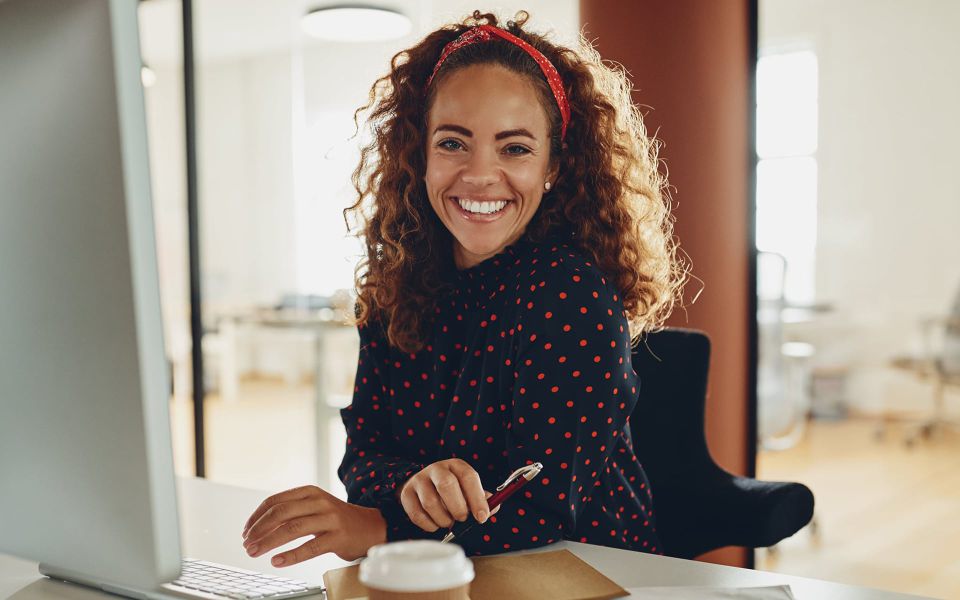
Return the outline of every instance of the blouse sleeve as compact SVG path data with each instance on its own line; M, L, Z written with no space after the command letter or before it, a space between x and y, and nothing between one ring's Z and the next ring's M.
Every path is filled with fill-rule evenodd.
M388 541L426 537L430 536L410 521L400 503L397 492L410 477L420 471L424 466L402 455L394 444L389 415L388 389L385 383L385 372L387 345L384 337L376 335L379 324L359 325L360 349L352 404L340 411L347 435L345 455L337 473L345 486L349 503L378 508L386 521Z
M621 300L597 270L567 267L551 284L539 287L528 297L517 328L517 358L512 396L513 414L507 433L507 458L510 470L539 461L545 469L510 500L484 525L469 532L461 542L468 552L486 554L546 545L572 534L583 511L608 464L615 445L636 402L638 381L630 360L630 335ZM610 534L618 538L624 532L611 530Z

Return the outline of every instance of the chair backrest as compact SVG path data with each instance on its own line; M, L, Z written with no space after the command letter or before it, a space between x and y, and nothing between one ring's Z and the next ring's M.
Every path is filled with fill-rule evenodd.
M630 421L631 435L635 451L651 482L652 489L657 490L657 484L682 479L686 473L712 467L704 432L704 416L710 353L709 337L699 331L675 328L650 333L632 352L633 367L640 379L639 399Z
M704 433L704 415L710 352L709 338L700 331L668 328L651 334L632 351L633 367L639 376L640 386L637 405L630 418L630 435L635 452L649 480L653 497L653 509L664 552L671 557L692 558L717 546L715 527L709 524L710 518L704 514L703 504L710 501L700 496L709 488L710 483L723 478L723 473L710 457Z

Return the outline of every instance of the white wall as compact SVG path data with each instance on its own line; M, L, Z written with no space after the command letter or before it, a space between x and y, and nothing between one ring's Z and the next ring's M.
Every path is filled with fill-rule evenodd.
M816 299L832 304L835 310L815 324L792 328L795 336L815 341L821 362L847 363L855 368L850 381L850 398L866 410L925 392L885 366L890 356L918 348L918 321L925 316L945 313L960 284L960 184L955 169L960 160L960 112L960 3L947 0L765 0L760 3L760 37L762 49L812 46L819 58L819 203L816 273Z
M294 226L292 80L292 63L290 55L275 55L225 63L203 64L198 71L198 159L204 281L204 300L208 307L229 306L247 307L253 304L274 303L281 293L295 291L296 254L292 232Z
M296 259L294 230L292 85L292 62L289 53L200 66L197 75L198 183L199 187L202 290L205 318L210 320L222 311L274 304L282 294L296 291ZM179 361L189 349L189 290L188 285L182 71L176 68L154 67L158 80L147 92L151 159L166 334L171 351ZM309 336L302 336L293 354L304 369L309 368ZM256 368L258 360L249 346L240 350L240 369ZM263 366L266 372L279 372L289 357L282 356Z

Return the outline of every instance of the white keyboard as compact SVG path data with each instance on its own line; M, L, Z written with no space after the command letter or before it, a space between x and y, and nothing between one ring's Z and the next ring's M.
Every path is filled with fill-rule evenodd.
M305 582L203 561L185 558L182 562L182 573L179 579L164 585L165 589L196 598L242 600L276 600L323 593L323 587L310 585Z

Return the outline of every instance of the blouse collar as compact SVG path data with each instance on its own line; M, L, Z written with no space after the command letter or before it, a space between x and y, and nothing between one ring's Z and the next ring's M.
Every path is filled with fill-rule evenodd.
M464 304L464 308L471 309L481 308L500 288L505 282L508 274L519 264L521 255L528 246L529 242L524 235L517 240L505 247L498 253L469 268L461 270L455 270L454 283L454 296Z

